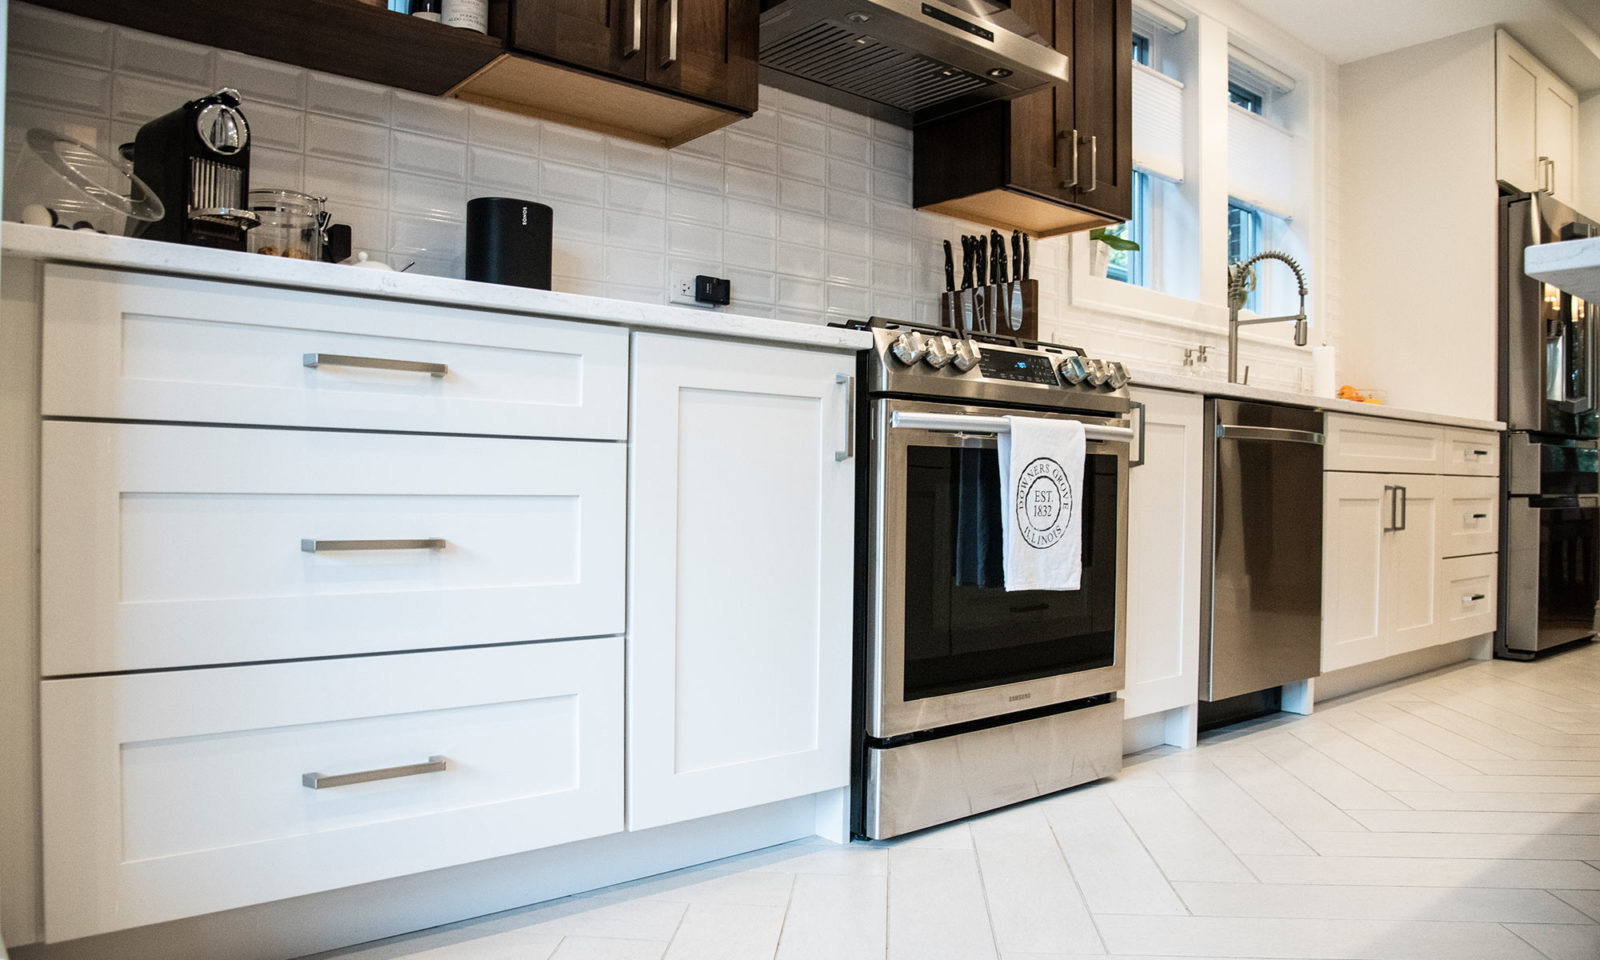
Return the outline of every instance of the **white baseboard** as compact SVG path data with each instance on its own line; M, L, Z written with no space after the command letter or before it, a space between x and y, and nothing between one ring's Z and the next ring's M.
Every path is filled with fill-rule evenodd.
M813 836L820 821L844 817L848 788L639 832L628 832L471 864L57 944L12 947L12 960L217 960L282 960L380 939L533 904Z
M1322 674L1315 682L1315 700L1321 702L1372 688L1470 659L1485 659L1492 654L1492 633L1407 653L1376 661Z
M1123 727L1123 752L1126 756L1163 745L1187 749L1193 748L1197 741L1198 708L1194 703L1185 706L1124 720Z

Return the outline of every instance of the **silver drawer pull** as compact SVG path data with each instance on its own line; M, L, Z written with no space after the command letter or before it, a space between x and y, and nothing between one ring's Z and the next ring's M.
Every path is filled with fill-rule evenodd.
M1471 603L1485 599L1486 595L1482 594L1471 594L1462 597L1462 601L1465 605Z
M318 353L308 353L303 355L303 365L311 369L324 365L373 368L424 373L436 378L443 378L448 372L447 364L392 359Z
M418 549L441 550L447 547L447 540L440 538L426 539L358 540L329 540L301 539L301 551L309 553L369 550L401 550Z
M445 771L447 767L447 757L433 754L426 762L336 775L328 775L314 772L302 774L302 786L312 789L333 788L367 782Z

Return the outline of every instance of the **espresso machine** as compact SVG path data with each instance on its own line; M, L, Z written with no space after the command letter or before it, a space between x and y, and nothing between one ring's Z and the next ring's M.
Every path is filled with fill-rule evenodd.
M150 239L241 251L246 249L247 231L259 222L257 215L247 209L249 182L250 133L237 90L225 88L212 95L197 99L140 127L133 145L134 172L165 204L166 215L159 221L142 225L136 235Z

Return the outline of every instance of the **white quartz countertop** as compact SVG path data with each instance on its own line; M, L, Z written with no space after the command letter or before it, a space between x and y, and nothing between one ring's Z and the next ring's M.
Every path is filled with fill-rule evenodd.
M1524 270L1529 277L1555 286L1563 291L1591 302L1600 302L1600 238L1590 238L1535 245L1527 248L1524 255Z
M1132 368L1130 375L1134 387L1172 390L1240 400L1267 402L1314 408L1333 413L1362 415L1472 429L1503 430L1506 425L1502 422L1396 408L1380 404L1370 404L1228 383L1224 380L1158 373L1144 373Z
M636 328L831 349L860 350L872 345L870 333L703 309L652 304L423 275L266 256L161 242L9 223L0 224L0 253L21 258L289 287L330 293L382 298L618 325Z

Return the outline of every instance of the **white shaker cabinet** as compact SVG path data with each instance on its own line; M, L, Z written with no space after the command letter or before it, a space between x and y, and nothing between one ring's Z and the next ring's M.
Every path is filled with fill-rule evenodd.
M1575 91L1502 30L1496 36L1496 177L1524 191L1545 191L1562 202L1572 203L1578 158L1578 98Z
M1124 718L1129 719L1195 704L1197 694L1202 552L1202 517L1204 440L1204 398L1198 395L1154 390L1133 390L1132 399L1143 405L1143 465L1130 470L1126 674Z
M854 463L850 440L854 361L850 355L641 333L633 335L627 723L628 827L637 830L846 786L851 674Z

